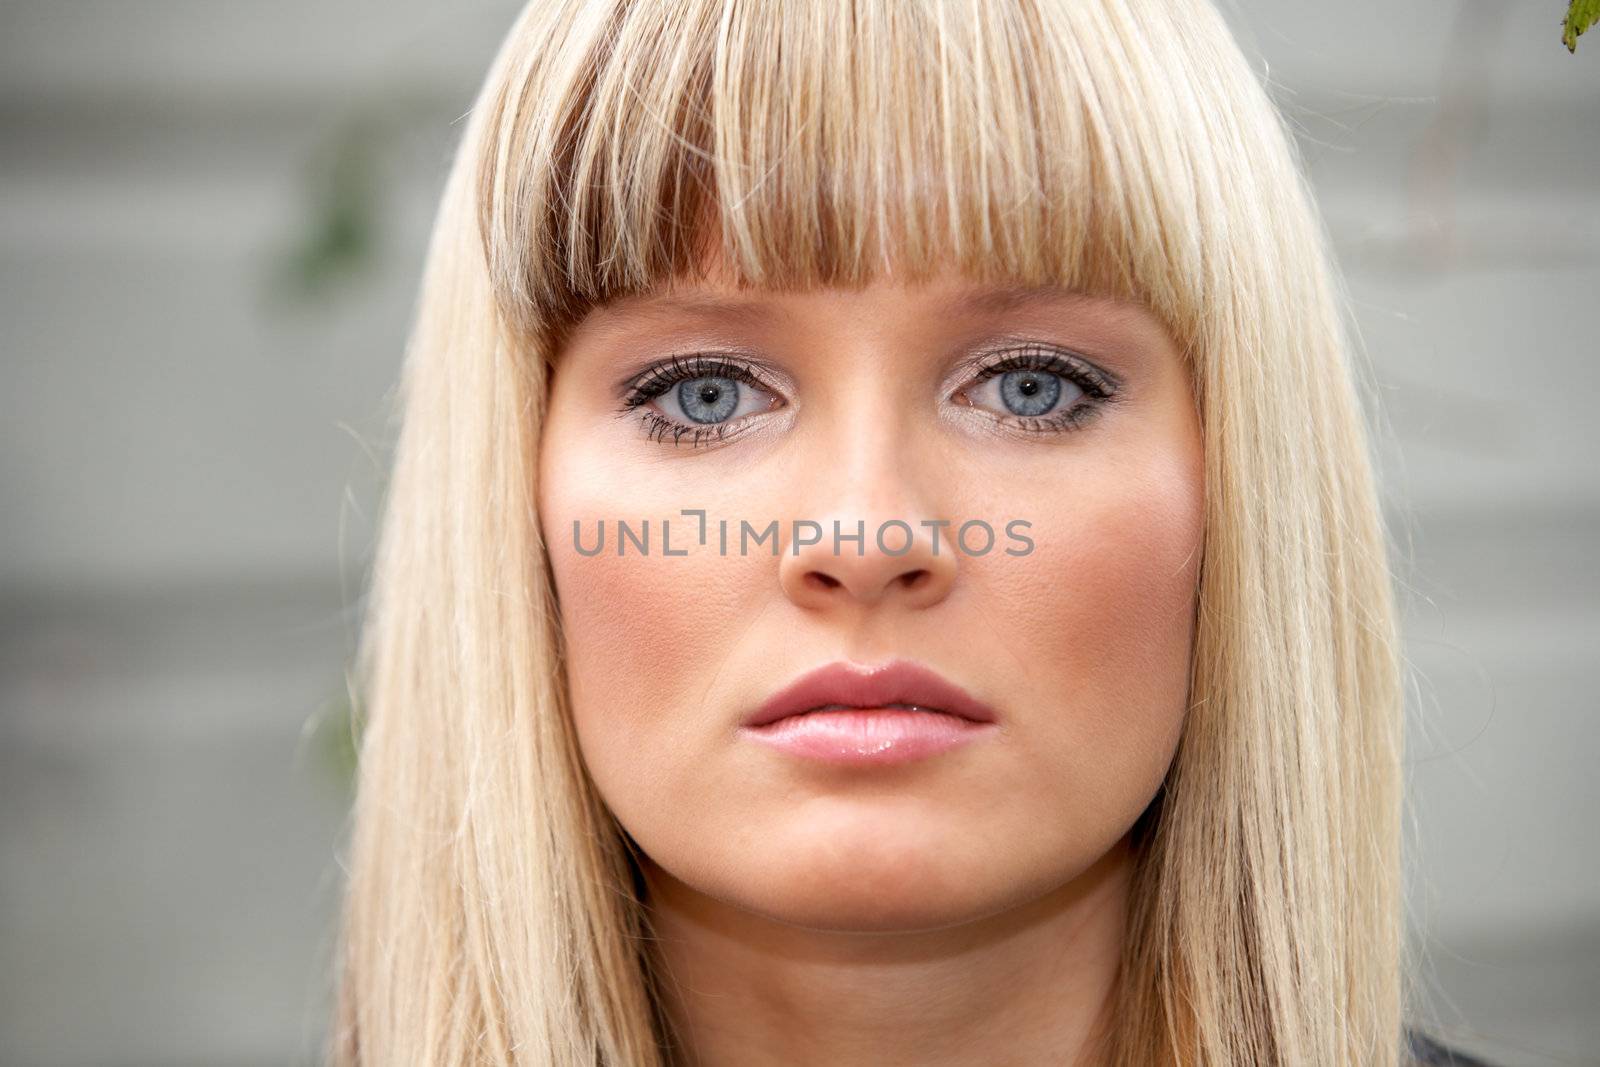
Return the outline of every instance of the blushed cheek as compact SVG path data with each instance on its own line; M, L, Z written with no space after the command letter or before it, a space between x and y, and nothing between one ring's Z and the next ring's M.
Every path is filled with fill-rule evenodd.
M713 706L709 698L730 680L720 671L756 610L745 568L761 566L761 559L737 560L694 548L695 525L671 524L672 549L690 548L688 556L667 556L662 553L660 511L650 516L649 552L641 554L631 541L619 556L616 529L617 511L551 494L544 505L554 534L549 546L566 647L566 669L575 724L597 777L606 778L603 764L614 757L637 765L650 753L663 760L698 734L694 728ZM573 544L572 523L579 522L585 551L594 549L604 520L604 549L592 556L581 555ZM629 519L636 531L644 514Z
M684 633L695 628L694 610L681 593L692 577L679 572L669 573L655 557L632 554L618 556L613 516L605 517L605 548L593 557L577 554L570 541L552 549L552 564L565 639L567 666L575 711L588 718L603 710L607 718L642 718L649 713L640 700L646 688L657 701L670 691L672 674L684 663ZM586 547L594 547L600 517L581 520Z
M1060 625L1067 632L1079 635L1079 647L1089 653L1068 668L1070 677L1081 679L1086 691L1100 695L1082 726L1105 752L1126 751L1130 759L1149 759L1164 771L1186 712L1203 523L1203 493L1196 467L1180 460L1152 465L1141 478L1121 483L1114 493L1108 489L1104 505L1085 534L1077 594Z
M1113 801L1115 792L1140 790L1164 774L1186 712L1194 612L1203 525L1203 474L1197 452L1165 439L1138 463L1096 473L1081 469L1046 495L1052 506L1036 508L1035 553L994 565L1020 568L1010 576L995 575L983 585L1005 601L985 613L1008 620L1009 644L1029 666L1026 705L1046 710L1029 728L1040 731L1036 756L1041 783L1068 770L1067 780L1100 783L1091 791L1121 810L1140 801L1135 795Z
M1170 675L1175 659L1188 660L1201 546L1203 515L1199 487L1174 475L1138 482L1096 537L1092 546L1097 562L1090 600L1110 629L1109 637L1128 653L1129 660L1116 669L1122 678L1142 678L1141 671Z

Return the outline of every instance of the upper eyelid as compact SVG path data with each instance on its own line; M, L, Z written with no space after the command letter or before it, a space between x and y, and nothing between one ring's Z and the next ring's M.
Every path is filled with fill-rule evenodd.
M978 352L964 359L953 369L951 377L959 377L962 382L1012 358L1033 354L1062 360L1071 368L1102 383L1107 392L1120 392L1125 385L1122 376L1106 368L1103 363L1071 347L1024 336L1014 336L985 346Z
M1029 354L1058 358L1104 381L1108 391L1119 392L1124 384L1122 377L1095 360L1069 347L1024 336L1013 336L991 342L964 356L943 377L941 390L946 392L971 384L971 379L1007 359ZM672 372L675 365L725 364L737 367L755 379L757 387L781 393L792 386L791 376L779 370L767 360L739 350L704 349L672 354L626 376L617 386L620 396L631 397L648 383ZM675 381L692 380L691 375L680 375Z
M647 384L674 370L675 366L691 364L728 364L742 369L753 377L765 388L783 388L769 379L786 377L766 360L738 350L705 349L671 354L627 375L616 383L617 395L628 396Z
M1065 367L1054 367L1048 364L1051 355L1060 356L1060 352L1046 353L1046 365L1039 367L1028 365L1013 367L1007 365L1011 360L1025 357L1032 354L1031 350L1007 353L996 359L986 360L975 370L976 384L982 384L1012 370L1036 369L1064 378L1095 399L1108 400L1120 397L1123 391L1121 378L1092 361L1070 353L1064 361Z

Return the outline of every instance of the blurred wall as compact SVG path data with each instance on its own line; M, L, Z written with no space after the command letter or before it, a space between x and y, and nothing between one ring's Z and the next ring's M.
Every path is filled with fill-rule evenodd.
M464 113L517 6L510 3L11 0L0 6L0 867L0 1061L33 1065L311 1062L321 1037L345 795L335 726L391 428L386 420L433 210ZM1389 521L1402 540L1411 707L1413 937L1432 963L1434 1010L1452 1039L1512 1064L1600 1063L1600 868L1593 825L1600 604L1600 433L1595 428L1600 279L1600 30L1569 56L1557 41L1561 2L1252 2L1229 14L1296 126L1340 254L1388 423L1382 445Z

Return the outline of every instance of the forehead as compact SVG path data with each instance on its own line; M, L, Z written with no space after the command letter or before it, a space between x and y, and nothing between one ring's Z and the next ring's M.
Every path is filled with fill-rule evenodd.
M943 258L913 265L891 261L861 283L813 282L795 287L759 284L740 272L714 225L701 228L700 250L691 267L633 290L613 293L592 304L559 333L551 355L585 339L647 335L653 331L796 333L836 328L848 320L887 326L889 319L936 332L948 327L980 329L1029 322L1044 328L1067 326L1109 339L1118 337L1167 347L1173 338L1153 312L1134 300L1037 279L1024 279L999 271L978 273Z
M804 324L807 305L819 300L835 303L853 296L875 301L898 300L916 304L918 311L948 319L995 318L1024 313L1071 313L1132 324L1149 319L1148 313L1130 302L1056 285L985 281L948 273L924 281L904 282L888 276L857 287L822 286L805 289L780 289L729 284L726 279L682 280L644 292L620 296L593 307L578 325L579 332L682 322L703 322L759 328L778 328Z
M860 287L821 286L796 290L685 284L614 299L598 306L546 352L551 370L576 360L608 360L619 353L677 344L777 345L844 353L858 343L881 355L893 352L919 365L928 355L993 337L1042 338L1131 367L1145 360L1183 364L1183 350L1159 319L1142 305L1056 286L985 283L963 278L948 278L905 286L877 280Z

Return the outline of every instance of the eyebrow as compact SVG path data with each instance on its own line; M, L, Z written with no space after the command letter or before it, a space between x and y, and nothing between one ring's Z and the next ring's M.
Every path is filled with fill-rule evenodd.
M768 325L787 316L782 310L759 300L726 299L697 295L660 294L622 298L615 302L612 309L619 315L659 318L685 314L753 325Z
M1066 301L1082 301L1089 298L1086 293L1054 285L1001 285L979 289L969 293L953 302L952 308L959 313L974 314L998 314L1035 304Z
M613 310L620 315L660 318L680 314L719 319L754 326L767 326L789 317L786 311L760 299L728 299L695 294L666 294L624 297L613 304ZM1088 294L1055 285L1031 285L1011 284L980 288L954 300L947 308L958 314L1000 314L1036 304L1087 299Z

